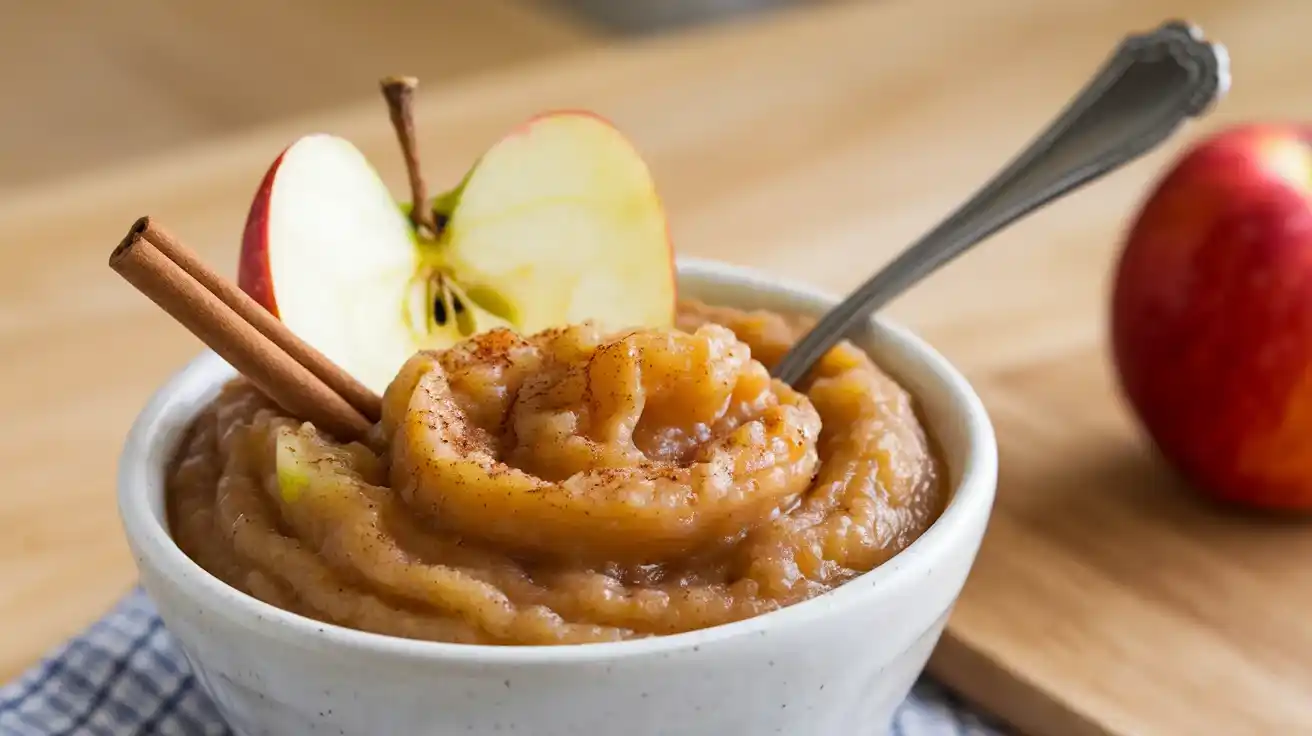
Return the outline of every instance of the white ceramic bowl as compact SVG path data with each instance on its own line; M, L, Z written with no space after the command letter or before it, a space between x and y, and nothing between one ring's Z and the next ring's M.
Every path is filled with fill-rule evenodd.
M161 388L144 409L129 434L118 475L121 518L144 585L205 689L237 732L247 736L484 734L678 736L849 736L882 733L924 666L974 561L994 499L997 462L995 437L984 408L967 382L937 352L904 330L876 321L853 338L915 393L949 466L954 493L943 515L921 538L879 568L823 596L764 616L693 633L615 643L550 647L493 647L412 641L341 628L284 612L226 586L183 555L167 534L163 497L164 469L192 418L233 371L212 353L203 354ZM722 263L680 260L680 293L720 304L820 313L835 302L829 297Z

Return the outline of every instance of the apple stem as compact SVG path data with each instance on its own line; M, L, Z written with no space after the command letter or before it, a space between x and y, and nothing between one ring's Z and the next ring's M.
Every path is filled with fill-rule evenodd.
M435 239L439 231L433 212L425 205L428 199L426 185L421 173L415 132L413 108L413 95L419 81L413 77L385 77L380 84L383 94L388 104L390 117L402 149L410 185L412 202L410 217L416 231Z

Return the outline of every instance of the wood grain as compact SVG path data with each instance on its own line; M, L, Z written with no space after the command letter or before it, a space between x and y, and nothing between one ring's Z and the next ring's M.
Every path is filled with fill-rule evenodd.
M1157 152L1011 229L940 273L890 308L965 370L988 404L999 433L1002 459L1000 498L980 559L932 664L937 675L1032 734L1252 734L1312 732L1312 568L1299 562L1312 552L1312 528L1228 515L1195 499L1147 449L1115 392L1104 343L1107 276L1127 219L1149 185L1180 147L1217 126L1248 119L1306 119L1312 112L1312 45L1305 43L1312 5L1270 0L1100 0L1075 6L1038 0L920 1L838 6L605 49L420 91L419 144L435 186L454 181L477 153L518 121L546 107L590 106L617 122L647 156L664 195L679 252L751 265L838 291L850 288L969 194L1057 111L1126 32L1144 30L1173 15L1191 18L1231 49L1235 88L1217 112ZM103 610L134 579L111 499L114 455L130 420L151 391L200 346L106 269L104 259L132 218L150 212L219 267L233 269L242 219L265 166L291 138L313 129L339 133L357 142L401 195L406 182L386 112L373 103L284 122L94 176L18 193L0 202L7 268L0 271L0 395L6 422L0 442L10 487L0 496L1 675L11 675Z
M0 0L0 86L7 98L0 125L0 188L25 186L225 134L247 130L264 123L377 96L376 79L388 74L412 74L436 88L453 79L535 60L590 44L598 33L575 18L533 0L392 0L383 4L356 0L225 0L221 2L173 2L169 0Z

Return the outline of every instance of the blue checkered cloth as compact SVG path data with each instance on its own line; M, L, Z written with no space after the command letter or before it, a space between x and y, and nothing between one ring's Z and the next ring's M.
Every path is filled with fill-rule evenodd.
M234 736L197 683L145 594L139 588L128 595L109 613L8 686L0 687L0 736ZM896 716L890 736L1001 736L1002 728L970 712L962 703L929 680L919 682Z

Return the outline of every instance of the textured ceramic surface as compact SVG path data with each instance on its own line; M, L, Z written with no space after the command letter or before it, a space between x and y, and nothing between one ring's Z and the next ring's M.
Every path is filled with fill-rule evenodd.
M881 567L827 595L756 619L688 634L609 644L542 648L465 646L412 641L343 629L283 612L227 587L187 559L168 538L164 520L162 490L165 465L191 418L233 372L214 355L205 353L163 387L143 410L126 443L119 472L119 503L125 530L145 587L186 654L200 682L238 732L246 735L331 734L350 736L460 734L754 736L766 735L855 736L884 733L891 715L922 670L974 560L992 506L997 474L996 442L987 415L968 383L932 349L900 328L876 322L854 338L916 394L950 467L955 492L943 516L922 538ZM721 304L821 312L835 299L723 264L680 260L680 293Z

